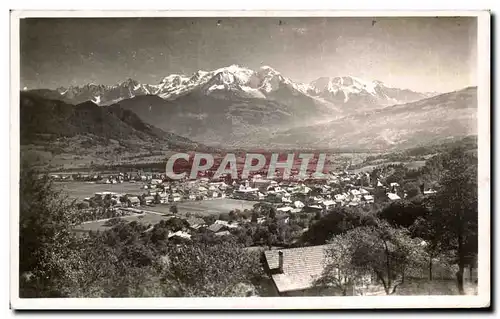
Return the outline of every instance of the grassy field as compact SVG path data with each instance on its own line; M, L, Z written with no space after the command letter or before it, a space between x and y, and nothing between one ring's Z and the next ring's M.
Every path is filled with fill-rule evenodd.
M228 213L229 211L239 209L243 211L245 209L251 209L256 202L254 201L248 201L224 198L226 199L219 199L200 201L177 203L178 211L178 215L184 216L188 213L195 215L205 216L212 215L218 215L221 213ZM136 221L146 225L159 223L162 220L167 220L173 217L171 216L164 216L152 213L144 213L146 214L121 217L120 218L128 222ZM104 226L107 221L95 221L86 223L74 228L77 231L105 231L111 227ZM143 210L166 214L170 214L170 204L158 204L160 205L149 206L138 208Z
M397 295L459 295L456 280L435 280L431 281L425 280L410 280L399 287L398 286ZM466 281L464 284L464 290L467 295L477 295L477 284Z
M158 223L162 220L167 220L173 217L171 216L165 216L154 214L146 213L142 215L136 215L120 217L123 220L127 222L137 221L145 225L154 225ZM73 229L76 231L104 231L112 228L105 226L106 221L97 221L93 222L89 222L78 226Z
M127 183L127 182L120 184L104 184L81 182L55 182L56 187L63 190L67 195L71 198L82 200L87 197L92 197L96 192L100 192L107 191L119 193L125 193L139 195L144 193L145 191L141 189L142 183Z
M245 209L252 209L256 201L250 201L225 198L221 199L217 199L200 201L180 202L174 204L177 206L179 214L185 215L187 213L191 213L197 215L217 215L221 213L226 213L238 209L242 211ZM144 209L165 214L170 212L170 204L160 204L153 207L148 207Z
M395 165L402 164L409 168L410 169L416 169L425 166L425 161L421 161L401 162L396 162L392 161L394 162L384 162L372 165L368 165L358 169L354 169L354 173L366 172L370 172L374 169L380 166L390 165L391 164Z

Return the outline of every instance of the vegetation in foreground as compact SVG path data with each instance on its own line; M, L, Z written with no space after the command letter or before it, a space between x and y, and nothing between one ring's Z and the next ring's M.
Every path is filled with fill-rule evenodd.
M20 297L138 297L161 296L244 296L249 294L266 295L266 276L259 261L259 255L243 249L254 241L256 229L260 232L258 238L267 238L270 244L287 238L287 227L272 218L270 224L262 226L251 225L232 236L217 238L208 234L193 237L191 241L168 239L168 233L174 226L163 221L151 229L137 222L118 222L109 230L86 237L75 236L70 229L78 220L78 212L73 202L69 202L56 191L47 177L40 178L28 169L22 169L20 188ZM474 264L477 256L477 158L458 148L433 160L434 169L437 193L429 197L414 196L413 201L403 201L388 205L374 205L371 210L335 208L323 216L317 216L298 245L331 243L330 260L318 285L336 285L348 294L349 286L369 271L375 273L386 294L396 294L412 277L421 278L424 272L430 280L434 280L437 265L448 265L449 270L454 272L458 293L464 294L464 272L467 265ZM255 210L265 209L257 206Z

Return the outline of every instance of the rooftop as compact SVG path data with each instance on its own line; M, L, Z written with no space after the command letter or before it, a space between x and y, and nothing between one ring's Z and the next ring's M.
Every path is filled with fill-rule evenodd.
M273 274L272 277L279 292L283 292L290 291L307 289L312 287L315 280L321 276L326 260L326 256L325 252L329 245L313 246L287 249L277 250L269 250L264 252L266 260L270 269L275 269L279 268L279 251L283 252L283 273Z

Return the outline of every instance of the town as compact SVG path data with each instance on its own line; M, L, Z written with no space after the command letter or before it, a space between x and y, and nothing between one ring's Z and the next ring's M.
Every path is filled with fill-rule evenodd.
M110 184L134 183L142 190L142 194L132 193L119 193L111 191L100 191L78 203L81 215L81 221L89 226L96 222L101 223L111 218L141 214L152 214L169 215L180 206L192 202L215 201L221 208L242 201L247 202L245 206L251 208L257 203L266 204L273 208L280 218L286 222L294 215L307 216L318 219L333 207L354 207L375 204L375 197L380 201L396 201L408 196L407 191L396 182L386 184L380 181L385 177L380 175L374 178L368 173L333 172L321 179L298 177L286 180L275 178L267 178L258 173L252 175L246 180L233 180L230 174L216 178L205 177L210 171L201 172L201 177L195 179L171 180L164 174L153 173L145 174L135 174L121 173L106 176L81 174L73 175L50 175L55 181L75 181ZM225 226L217 228L217 233L225 234L230 229L237 228L240 223L251 222L251 215L244 218L237 217L228 221L216 219L213 224ZM184 231L196 232L202 227L213 229L212 225L201 222L193 225ZM436 191L421 185L421 193L427 195L432 194ZM171 235L188 238L190 234L185 232ZM258 224L266 221L266 215L257 219ZM95 210L95 208L106 206L106 210ZM200 218L208 213L199 212ZM208 215L220 216L211 211ZM185 218L185 215L178 215L177 218ZM195 210L190 215L195 214Z
M123 185L135 186L139 191L127 193L106 190L100 191L77 202L78 220L72 230L82 237L112 229L122 223L137 223L143 226L143 233L155 231L155 227L166 227L165 239L178 245L202 237L206 240L229 241L235 239L249 249L256 249L266 256L264 267L270 275L272 295L300 295L311 292L315 285L312 279L298 287L281 283L275 269L283 266L283 259L279 256L288 256L285 260L292 263L287 267L319 267L302 275L317 278L321 276L326 257L314 257L325 245L303 247L306 240L311 237L327 215L336 209L356 209L369 212L375 210L382 205L396 204L418 193L423 197L432 195L437 192L423 183L416 190L411 188L412 184L401 185L393 179L398 170L405 169L401 164L390 169L356 173L349 169L330 171L325 178L317 179L311 170L307 176L296 174L287 179L282 179L283 169L277 169L274 178L264 177L265 169L252 173L247 179L233 180L231 174L215 177L213 170L201 171L193 180L186 176L182 180L171 179L164 173L129 172L113 174L54 174L49 177L62 185L68 182L89 183L103 188ZM312 254L311 261L293 261L295 254ZM370 294L370 287L365 285L364 294ZM277 227L275 234L270 228ZM380 294L380 290L371 293ZM474 278L472 274L466 278Z

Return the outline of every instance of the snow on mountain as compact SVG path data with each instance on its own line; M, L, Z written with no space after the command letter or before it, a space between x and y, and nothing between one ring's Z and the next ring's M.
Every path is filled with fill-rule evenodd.
M164 99L169 100L190 92L196 89L200 89L205 94L219 94L223 91L228 91L233 93L238 92L244 95L246 93L255 98L265 98L270 93L279 89L280 85L288 85L292 87L303 94L307 94L307 85L297 84L285 77L269 66L265 66L256 71L237 65L231 65L226 67L221 68L211 71L199 71L191 76L179 75L176 74L165 77L157 87L155 94Z
M217 98L246 98L267 99L287 103L306 105L317 103L341 110L354 111L414 101L433 95L394 88L390 88L379 81L368 81L352 76L330 77L322 77L308 84L292 81L270 66L263 66L256 70L235 64L210 71L200 70L190 75L180 74L171 74L165 77L157 84L143 84L130 78L115 85L98 85L93 83L77 87L60 88L55 91L56 98L72 103L81 103L85 101L94 101L100 105L107 105L137 96L146 95L156 95L165 100L174 100L184 95L194 92L204 95L210 95ZM46 97L53 97L49 94L44 91Z
M370 106L374 106L378 107L411 102L432 96L428 94L416 92L406 89L393 88L385 85L383 82L375 80L375 81L364 80L353 76L342 76L338 77L322 77L312 82L309 87L308 94L323 98L336 104L342 104L362 108Z

